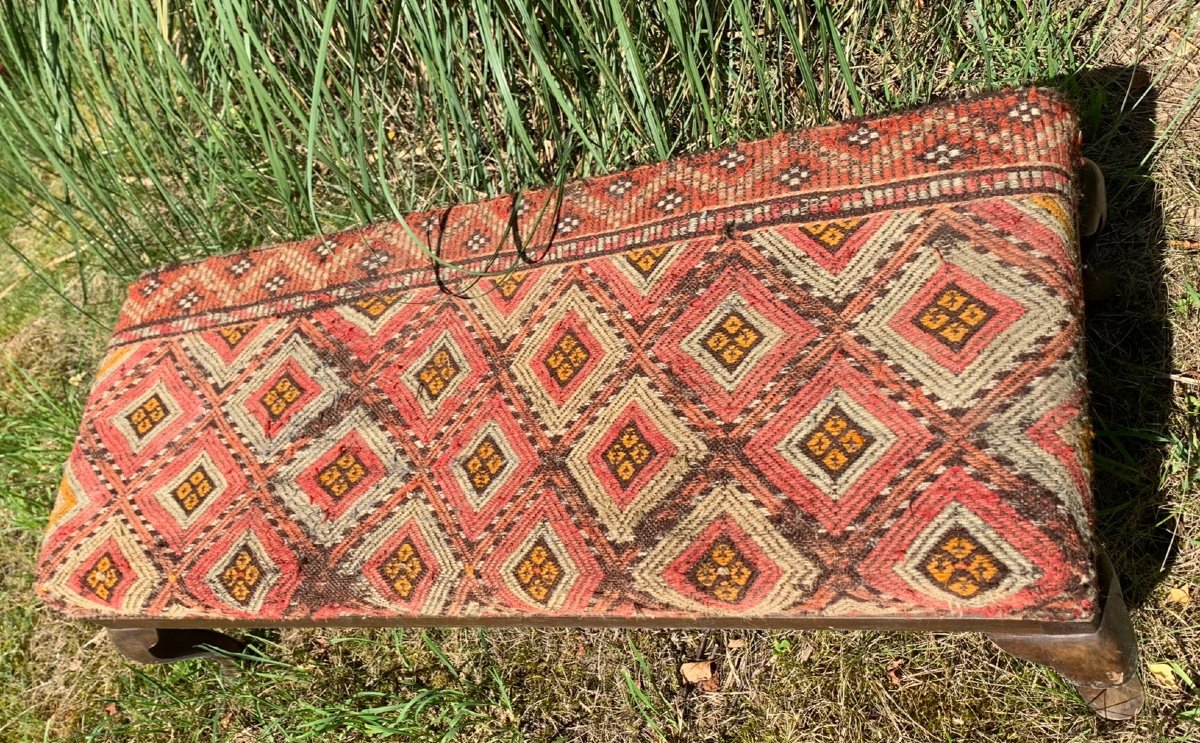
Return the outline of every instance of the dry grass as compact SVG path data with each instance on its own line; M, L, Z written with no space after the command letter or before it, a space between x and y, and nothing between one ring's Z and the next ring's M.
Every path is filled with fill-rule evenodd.
M1097 528L1128 586L1144 662L1174 662L1183 673L1174 686L1147 679L1147 707L1135 722L1120 725L1098 722L1053 672L1006 656L980 636L870 633L586 630L292 631L255 633L256 650L270 659L232 675L215 664L193 663L148 670L120 663L97 629L56 619L35 602L30 589L37 532L86 387L68 383L94 363L105 335L31 284L0 300L0 354L28 372L0 379L0 716L0 739L179 740L361 740L383 735L411 739L609 741L1171 741L1200 740L1200 702L1191 680L1200 680L1200 351L1200 123L1195 117L1200 86L1197 39L1177 4L1120 4L1103 29L1107 42L1084 66L1095 72L1063 81L1079 96L1088 126L1088 152L1110 175L1111 224L1088 261L1118 275L1116 296L1090 309L1089 344L1098 428ZM860 92L877 109L935 87L928 72L881 41L875 27L840 26ZM720 690L705 694L680 683L678 663L703 657L718 661ZM854 111L853 88L832 79L826 92L834 114ZM63 264L51 272L66 293L79 297L78 276ZM92 296L119 296L119 285L100 278ZM1167 601L1171 588L1191 590L1191 604ZM1086 50L1099 22L1072 42ZM36 254L47 262L63 251L44 244ZM996 64L1020 56L1000 47Z

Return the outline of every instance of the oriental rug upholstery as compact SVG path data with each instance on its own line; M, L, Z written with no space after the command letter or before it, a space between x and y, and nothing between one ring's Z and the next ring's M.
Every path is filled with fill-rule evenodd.
M1074 112L1052 91L1024 90L790 134L542 191L417 214L394 223L172 267L148 274L133 285L89 399L42 550L38 588L44 601L68 615L101 620L460 623L910 617L1086 621L1096 610L1075 190L1079 135Z

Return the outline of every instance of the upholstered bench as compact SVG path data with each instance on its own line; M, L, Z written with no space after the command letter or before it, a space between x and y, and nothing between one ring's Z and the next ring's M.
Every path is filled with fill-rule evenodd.
M38 592L53 609L112 628L118 647L141 661L166 661L239 645L212 627L407 625L855 628L986 632L1013 654L1052 665L1106 717L1127 718L1140 704L1134 645L1117 584L1094 544L1079 248L1079 132L1074 112L1054 91L1023 90L886 117L792 133L552 189L412 215L407 220L158 270L133 284L86 407L42 551Z

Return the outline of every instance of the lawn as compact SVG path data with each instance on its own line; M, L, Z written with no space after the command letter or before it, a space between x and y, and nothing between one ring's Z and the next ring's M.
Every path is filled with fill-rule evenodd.
M1142 0L813 0L799 7L784 0L498 0L290 3L280 0L173 3L169 0L0 0L0 366L0 740L464 740L627 741L1200 741L1200 104L1200 9L1186 2ZM197 661L150 669L121 662L98 628L59 620L37 603L31 590L35 553L96 363L128 282L148 267L395 217L406 212L600 173L795 128L1030 82L1060 86L1078 104L1085 125L1085 151L1108 175L1111 220L1087 260L1116 290L1089 308L1088 339L1096 425L1097 529L1125 583L1141 645L1148 706L1132 724L1100 723L1052 671L1005 656L981 636L861 633L604 630L292 630L254 633L260 662L237 667ZM720 689L706 693L681 682L680 661L715 659Z

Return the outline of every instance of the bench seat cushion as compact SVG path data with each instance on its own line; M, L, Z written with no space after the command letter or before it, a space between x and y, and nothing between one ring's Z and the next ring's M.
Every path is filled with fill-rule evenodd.
M133 285L88 400L41 554L39 593L65 614L115 623L640 624L771 625L870 618L1044 622L1088 622L1096 611L1074 174L1079 163L1077 118L1056 92L1024 89L876 119L796 132L550 189L411 215L397 222L171 267L145 275Z

